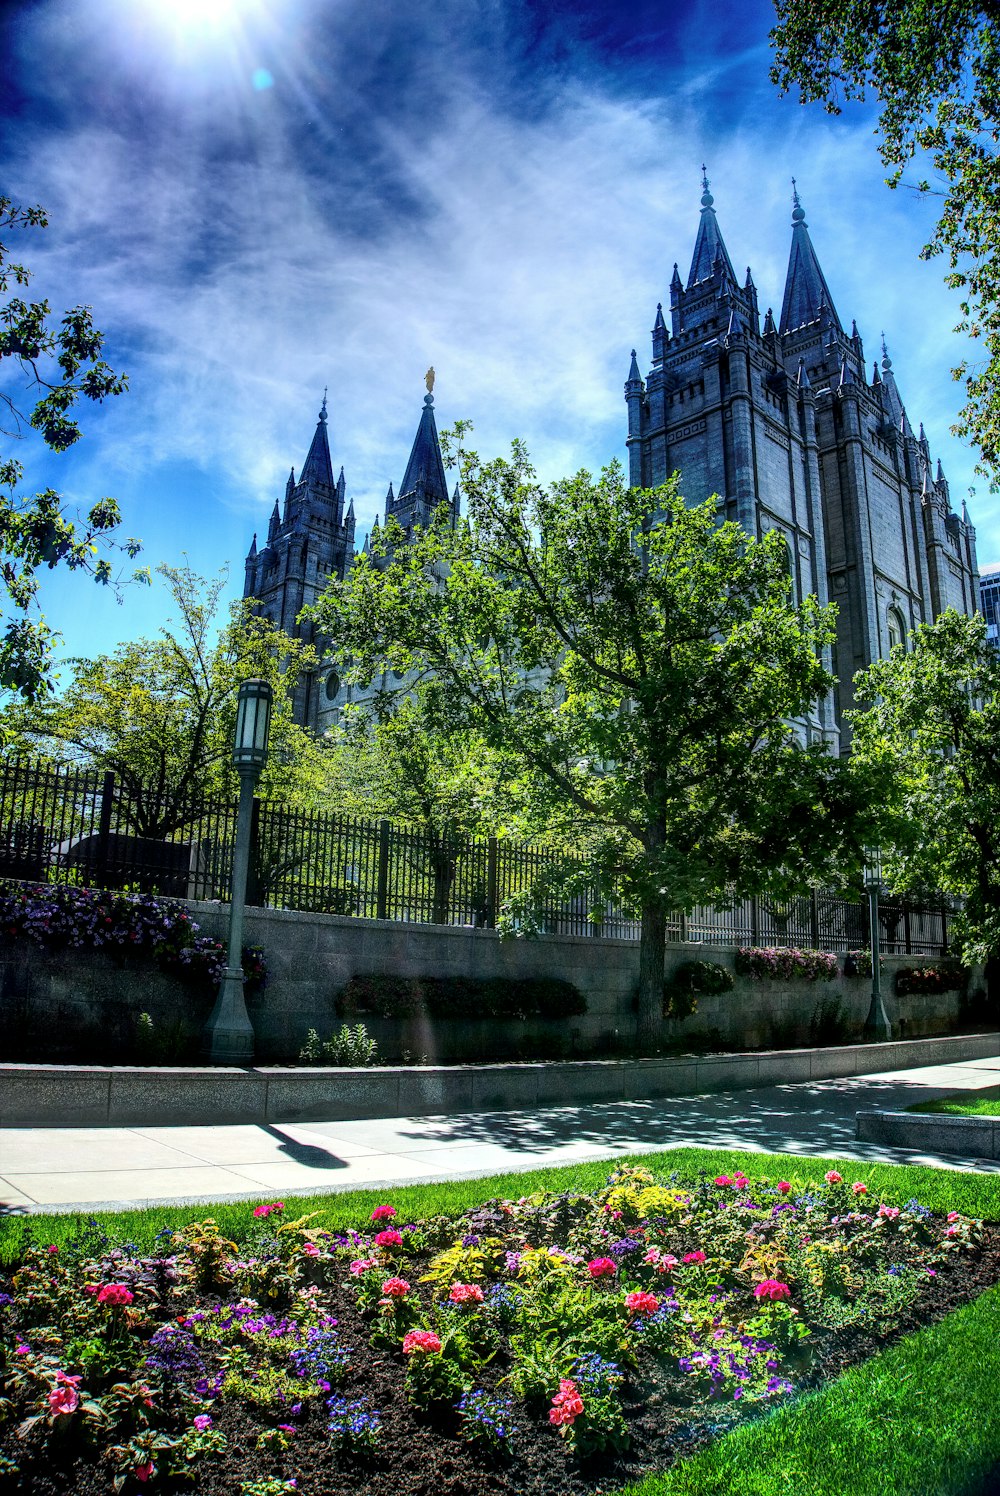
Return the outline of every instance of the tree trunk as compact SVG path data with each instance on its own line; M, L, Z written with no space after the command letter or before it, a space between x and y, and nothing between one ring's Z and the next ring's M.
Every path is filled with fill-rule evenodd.
M638 1007L636 1029L636 1041L641 1054L651 1054L658 1050L662 1042L662 1015L667 912L661 901L644 906L642 913L639 955Z

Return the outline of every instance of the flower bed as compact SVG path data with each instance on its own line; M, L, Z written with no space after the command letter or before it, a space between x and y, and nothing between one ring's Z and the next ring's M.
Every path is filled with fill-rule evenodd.
M772 979L783 980L830 981L837 976L837 958L834 953L794 948L739 947L736 959L736 971L755 980Z
M226 966L226 946L204 934L181 902L148 894L130 894L69 885L27 884L0 879L0 932L8 939L27 938L46 950L92 950L123 958L143 958L194 987L209 990L218 985ZM244 947L242 957L247 986L260 989L266 985L267 972L261 949Z
M237 1246L209 1220L162 1232L155 1256L109 1242L95 1227L60 1245L30 1242L0 1298L0 1485L37 1496L196 1489L200 1496L277 1496L291 1491L390 1496L488 1491L506 1496L581 1496L669 1465L760 1407L790 1398L997 1281L997 1230L955 1212L936 1217L915 1199L899 1208L832 1171L805 1191L741 1175L654 1177L642 1169L620 1168L597 1191L488 1202L457 1217L406 1222L388 1204L377 1208L365 1232L330 1233L314 1213L295 1218L280 1202L257 1207L254 1232Z

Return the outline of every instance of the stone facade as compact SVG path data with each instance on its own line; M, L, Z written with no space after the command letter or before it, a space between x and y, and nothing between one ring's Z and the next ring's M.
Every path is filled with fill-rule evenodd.
M835 749L848 746L843 713L854 704L852 677L922 622L931 622L949 606L969 615L980 606L976 538L965 507L955 514L940 461L933 476L930 447L921 424L916 436L898 390L886 344L869 380L858 326L845 331L814 249L797 192L794 197L791 251L779 320L768 308L762 323L751 270L739 281L721 233L707 179L703 179L701 216L688 278L682 282L676 263L670 289L670 326L659 305L652 333L652 361L644 380L634 351L626 387L630 479L634 486L656 486L678 469L683 493L691 504L717 495L720 518L735 520L752 536L776 529L785 539L795 600L811 593L838 606L837 637L830 664L838 683L831 700L818 703L806 731Z

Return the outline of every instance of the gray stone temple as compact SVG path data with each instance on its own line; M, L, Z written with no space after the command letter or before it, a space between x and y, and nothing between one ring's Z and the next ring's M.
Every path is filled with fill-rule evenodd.
M626 386L630 482L653 488L679 469L683 494L693 504L717 495L719 517L736 520L754 537L775 529L784 537L795 600L810 594L838 605L837 638L829 663L838 685L801 726L807 736L837 752L848 746L843 713L853 705L852 676L949 606L970 614L980 607L976 537L965 507L955 514L940 461L934 466L922 423L916 435L898 389L885 341L869 380L858 326L846 333L810 237L798 192L794 192L789 262L779 319L768 308L762 321L752 274L739 281L720 229L707 179L704 175L700 219L687 281L674 265L667 320L659 304L652 332L652 359L644 379L634 350ZM333 477L325 400L299 480L290 473L282 506L275 502L264 547L250 545L243 596L258 600L261 611L288 632L312 640L312 625L297 620L331 575L342 578L354 555L354 502L345 507L344 471ZM449 494L429 391L397 497L390 483L384 510L407 529L426 524L441 503L458 515L459 491ZM330 727L347 697L334 662L328 659L297 684L296 719L318 733Z

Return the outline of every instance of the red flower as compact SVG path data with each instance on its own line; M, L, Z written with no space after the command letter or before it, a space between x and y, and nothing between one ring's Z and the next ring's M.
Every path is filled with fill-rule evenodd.
M553 1399L549 1417L550 1424L557 1427L570 1427L578 1416L584 1412L583 1402L576 1384L571 1380L563 1378L560 1382L560 1390Z
M789 1182L782 1181L777 1184L777 1188L782 1195L786 1195L791 1192L792 1186Z
M141 1482L146 1482L154 1472L155 1468L153 1461L149 1461L141 1466L137 1467L134 1471L135 1478Z
M597 1279L606 1276L614 1276L617 1270L616 1262L609 1258L597 1258L587 1263L587 1269L592 1278Z
M374 1221L391 1218L397 1214L395 1207L387 1204L377 1206L372 1213L371 1219Z
M457 1304L471 1302L481 1303L484 1299L484 1293L482 1288L477 1285L454 1283L451 1287L449 1295L450 1301Z
M790 1286L775 1279L765 1279L754 1288L754 1295L758 1300L766 1298L771 1301L778 1301L790 1298L791 1294Z
M654 1294L639 1290L626 1294L625 1305L630 1315L652 1315L659 1309L659 1301Z
M396 1229L388 1229L377 1234L374 1238L374 1244L379 1247L384 1247L401 1245L403 1240L401 1235Z
M706 1261L706 1254L700 1248L684 1255L682 1261L686 1264L690 1263L701 1264Z
M113 1306L127 1305L133 1302L134 1294L125 1284L107 1284L100 1288L97 1294L97 1302L102 1303L107 1303Z
M442 1343L437 1335L430 1331L414 1330L407 1333L403 1338L402 1347L404 1355L408 1355L418 1352L422 1354L437 1354L442 1350Z
M385 1297L401 1299L409 1292L411 1287L410 1283L399 1277L391 1277L382 1284L382 1293Z

